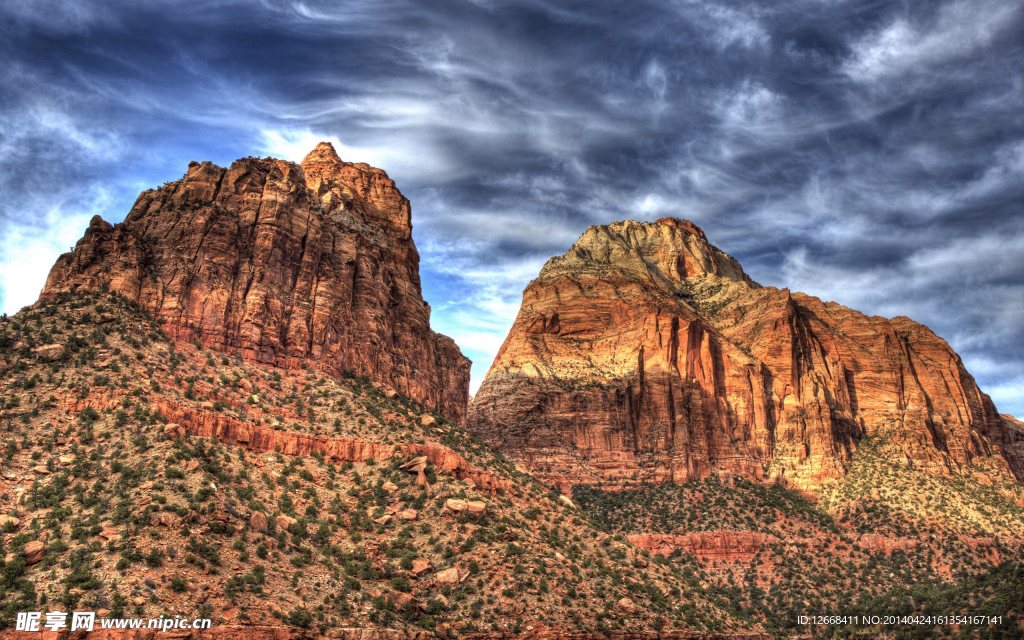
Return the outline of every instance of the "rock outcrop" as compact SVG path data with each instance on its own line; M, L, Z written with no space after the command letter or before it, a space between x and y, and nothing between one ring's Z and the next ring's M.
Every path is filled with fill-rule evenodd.
M770 534L748 531L710 531L678 535L668 534L635 534L627 536L630 543L655 555L659 554L668 557L676 550L691 554L702 561L722 561L727 562L748 561L756 555L763 545L780 543L779 538Z
M525 290L520 313L471 406L468 428L539 476L563 489L580 482L649 480L682 482L724 471L758 481L810 488L842 475L863 437L883 436L904 464L943 474L983 462L1024 479L1024 429L1001 416L944 340L908 318L869 317L839 304L754 283L733 258L709 244L703 232L689 222L668 218L652 223L625 222L591 227L564 256L552 258Z
M111 225L96 216L72 252L62 255L49 274L42 296L45 300L67 290L87 291L107 289L124 294L150 312L177 339L195 341L253 360L286 367L311 366L369 377L425 404L462 424L468 400L469 362L451 339L430 330L430 309L420 293L419 256L413 242L410 204L384 172L361 163L343 162L329 143L321 143L299 164L273 159L243 158L224 169L208 162L191 164L184 178L141 194L123 224Z

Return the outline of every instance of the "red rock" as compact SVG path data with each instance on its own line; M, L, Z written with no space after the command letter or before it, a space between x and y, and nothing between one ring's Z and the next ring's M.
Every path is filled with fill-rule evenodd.
M268 526L268 522L264 514L258 511L254 511L250 518L250 526L254 531L262 533L267 531Z
M681 483L718 472L764 482L763 468L776 468L775 483L810 489L844 474L862 436L882 435L902 462L932 473L948 474L973 465L994 466L1024 481L1024 427L1000 416L947 343L926 328L906 318L869 317L835 303L753 283L735 260L709 244L701 230L686 221L666 219L653 223L624 222L590 228L565 255L551 259L525 291L519 315L471 405L468 428L540 478L561 489L582 482L638 479Z
M41 298L50 300L63 290L95 291L107 288L125 295L152 313L174 339L201 343L252 360L294 369L306 363L329 372L362 375L421 402L461 424L467 408L470 363L451 339L430 330L430 308L422 298L417 249L413 243L410 205L383 170L341 161L329 143L320 143L300 165L275 159L243 158L226 170L209 163L192 163L183 179L141 194L124 222L113 226L96 216L73 252L62 255L51 270Z
M872 552L883 553L890 556L894 550L908 551L915 550L920 544L920 540L913 538L891 538L881 535L867 534L861 536L858 542L859 546L864 549Z
M449 510L457 513L467 509L467 505L466 501L459 499L446 499L445 507Z
M430 570L432 564L430 558L419 557L412 560L412 572L418 576L423 574Z
M683 535L661 534L636 534L627 536L628 541L638 548L646 550L653 554L668 556L677 549L689 553L702 560L719 560L729 562L750 560L764 544L773 544L781 541L771 534L747 531L713 531L711 532L697 532Z
M163 511L158 513L154 513L151 517L151 524L158 526L173 527L178 519L173 513L167 511Z
M65 354L65 349L64 345L54 344L36 347L33 351L37 357L42 360L49 361L59 360L63 358Z
M616 602L616 609L623 614L628 615L632 615L636 613L637 607L635 603L630 599L625 596Z
M98 537L108 541L113 540L120 537L120 530L116 527L104 527L98 535Z
M25 560L25 563L29 565L39 562L42 558L45 552L45 545L42 541L31 541L25 544L23 555Z
M289 526L296 523L298 521L296 519L291 517L284 514L280 514L275 518L275 522L277 527L282 530L287 530Z
M435 575L434 579L437 584L444 585L454 585L459 583L459 574L457 569L453 567L439 572Z

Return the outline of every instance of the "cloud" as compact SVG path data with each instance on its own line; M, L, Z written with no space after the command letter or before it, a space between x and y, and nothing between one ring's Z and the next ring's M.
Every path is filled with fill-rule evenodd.
M493 2L390 0L372 5L311 0L284 2L198 2L187 12L168 2L48 2L0 5L0 194L0 303L8 313L33 301L51 262L82 230L93 213L115 222L124 217L139 190L181 177L190 159L226 164L246 155L274 155L298 161L320 140L331 140L345 160L369 162L386 170L411 202L425 296L433 306L432 324L455 338L472 358L475 390L516 315L523 289L549 257L563 253L592 224L675 215L697 221L713 242L738 259L758 282L806 291L874 314L913 316L950 341L1003 409L1023 415L1024 321L1024 119L1022 8L1009 0L951 0L932 3L783 1L772 3L662 0L584 6L544 0Z
M938 15L928 20L931 24L915 24L913 20L900 16L884 27L868 34L852 44L853 54L843 70L858 83L869 83L925 70L945 62L961 59L989 46L1000 33L1019 25L1023 10L1019 3L999 0L980 2L971 0L943 4L938 11Z

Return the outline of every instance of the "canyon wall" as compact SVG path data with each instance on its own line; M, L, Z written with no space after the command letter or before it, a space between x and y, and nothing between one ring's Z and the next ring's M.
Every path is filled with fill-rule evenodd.
M735 260L710 244L702 231L689 222L668 218L652 223L624 222L590 228L564 256L550 259L524 292L520 312L470 408L468 428L546 481L565 490L579 482L687 481L724 470L758 481L810 488L841 475L864 438L883 438L904 464L944 474L973 465L991 466L1024 480L1024 428L1000 415L944 340L908 318L869 317L838 304L754 283Z
M429 406L459 423L465 423L470 363L451 339L430 330L430 307L422 298L417 251L413 242L410 204L384 172L365 164L343 162L329 143L321 143L299 164L273 159L243 158L224 169L208 162L191 164L183 179L142 193L123 223L112 225L96 216L72 252L62 255L51 270L41 297L51 298L61 291L112 290L123 294L149 311L172 337L201 343L252 360L292 368L308 363L332 372L367 376Z

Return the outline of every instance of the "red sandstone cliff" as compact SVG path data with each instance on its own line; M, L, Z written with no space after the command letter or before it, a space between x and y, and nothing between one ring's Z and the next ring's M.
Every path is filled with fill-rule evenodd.
M329 143L321 143L299 164L273 159L243 158L226 170L210 163L192 163L183 179L142 193L124 222L113 226L96 216L72 253L61 255L49 275L41 297L51 297L60 291L105 289L121 292L151 312L172 337L206 344L257 361L292 367L307 361L334 372L351 372L391 386L462 424L467 406L470 363L451 339L430 330L430 309L421 294L418 253L413 242L410 204L383 171L361 163L343 163Z
M883 435L906 464L941 473L981 463L991 464L1024 480L1024 429L999 415L949 346L927 328L906 318L869 317L835 303L753 283L735 260L709 244L703 232L689 222L666 218L655 223L624 222L590 228L564 256L552 258L525 291L519 315L470 408L468 427L540 476L564 488L576 482L635 477L679 482L708 476L718 467L757 480L781 480L806 488L841 475L864 436Z

